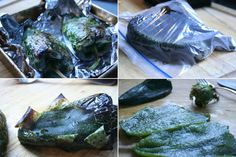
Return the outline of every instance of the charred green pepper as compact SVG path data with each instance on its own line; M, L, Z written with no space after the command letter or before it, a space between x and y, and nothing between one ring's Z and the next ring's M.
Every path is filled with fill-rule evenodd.
M194 85L193 84L190 95L190 99L193 100L195 99L195 104L199 107L204 107L208 104L213 101L218 101L219 99L219 97L216 92L215 88L211 85L204 84L198 83Z
M204 124L193 125L182 128L178 130L172 130L164 131L157 133L151 135L142 140L134 147L134 151L140 156L147 157L180 157L178 156L185 157L202 157L231 156L236 155L236 140L232 134L229 131L228 127L217 123L202 123Z
M81 60L86 61L91 60L95 58L103 55L111 50L112 46L112 42L111 35L107 33L105 24L104 26L93 18L89 17L74 17L72 18L68 17L63 20L63 22L62 31L66 38L71 42L72 46L76 52L77 55Z
M40 31L33 28L28 28L24 33L23 41L23 45L26 51L26 55L29 59L30 63L30 65L36 69L36 70L45 75L50 72L55 71L59 71L64 75L67 77L69 76L73 69L73 65L71 56L70 56L69 52L64 44L51 35ZM43 76L46 77L48 76Z
M142 109L131 117L120 121L120 124L121 128L127 135L131 136L140 137L144 137L156 132L161 132L167 130L175 130L185 126L188 126L194 124L200 124L209 121L209 117L189 111L179 106L171 104L156 108L152 108L150 107Z
M143 82L137 85L126 92L119 97L119 105L136 105L145 103L150 102L155 100L160 99L170 94L172 90L172 85L170 81L169 80L161 79L149 79L151 80L146 80Z
M6 155L8 140L8 134L6 120L5 116L0 110L0 157L4 157Z
M22 145L42 146L46 146L59 147L68 151L78 150L86 148L107 149L112 149L112 145L116 139L117 119L117 110L116 106L112 104L112 100L111 97L105 94L97 94L78 101L70 102L61 95L54 101L54 105L50 107L46 112L39 113L30 108L28 110L21 120L17 123L16 127L19 127L18 133L18 137Z
M138 112L133 116L120 122L121 129L125 131L126 134L132 136L142 138L133 148L134 152L139 156L148 157L190 157L200 157L232 156L236 156L236 140L233 135L229 131L229 127L218 123L213 123L209 122L209 116L204 116L184 109L184 108L174 105L166 105L159 108L146 108Z

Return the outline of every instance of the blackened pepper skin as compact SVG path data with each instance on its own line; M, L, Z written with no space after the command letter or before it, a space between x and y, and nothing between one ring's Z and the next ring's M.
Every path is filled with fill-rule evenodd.
M4 157L6 155L8 140L8 134L6 120L5 116L0 110L0 157Z
M111 97L106 94L96 94L80 100L72 102L68 102L64 96L60 95L56 100L53 106L50 107L47 111L40 113L29 108L26 113L16 126L19 127L18 134L18 138L22 145L37 146L58 147L67 151L74 151L82 149L112 149L112 146L115 141L116 137L117 125L117 107L113 105Z
M148 79L150 80L145 80L145 81L139 84L127 91L119 97L119 105L137 105L153 101L159 99L160 99L170 94L172 90L172 85L170 81L165 79Z
M68 18L70 17L63 19L63 25L62 29L63 33L67 39L71 42L72 46L76 52L76 55L83 61L90 61L103 55L111 51L112 47L112 42L111 35L107 33L106 28L107 26L101 24L94 19L93 18L83 17L78 17Z
M69 52L68 51L66 45L62 43L57 39L53 36L51 35L33 28L27 28L27 29L24 33L23 42L22 44L26 51L26 55L29 59L31 66L33 67L45 77L55 77L50 75L51 74L56 71L60 71L61 73L67 77L69 77L69 76L73 70L73 64L72 59Z

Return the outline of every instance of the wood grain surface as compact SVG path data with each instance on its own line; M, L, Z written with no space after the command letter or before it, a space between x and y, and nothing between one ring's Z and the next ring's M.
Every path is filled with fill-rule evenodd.
M6 68L4 64L0 61L0 78L12 78L13 76L11 72Z
M119 112L119 120L129 117L141 109L148 106L154 107L156 106L160 106L165 103L169 103L172 102L184 107L189 110L202 113L210 113L211 117L211 121L218 122L229 126L230 131L236 138L236 96L226 91L218 90L220 97L220 101L214 104L209 104L205 109L200 109L194 106L189 98L189 95L192 85L197 82L194 80L186 80L171 80L173 87L172 93L168 96L162 99L152 102L141 105L134 106L128 107L120 107ZM119 147L120 147L119 151L120 157L135 157L135 156L130 149L130 147L133 143L131 138L128 138L120 129L119 142ZM126 91L132 87L143 81L144 80L120 80L119 87L119 95L123 94ZM216 80L207 80L216 85Z
M42 1L40 0L2 0L0 3L0 12L3 13L13 14L18 12L32 7L37 5Z
M236 77L236 53L218 52L214 52L210 57L196 65L192 67L192 68L178 78L214 78L218 77L231 78ZM231 36L236 40L236 30L235 25L236 21L236 17L215 9L208 7L197 9L196 11L199 17L206 25L210 27L218 30L227 35ZM126 56L120 49L119 57L120 61L119 70L119 78L145 78L150 77L145 74L142 70L137 68ZM134 13L145 9L149 7L144 3L144 0L119 0L119 12L121 13L127 11Z
M49 104L61 93L70 101L72 101L89 96L93 94L100 93L106 93L112 97L115 105L117 102L117 94L118 96L117 86L106 86L90 84L90 82L85 80L61 79L44 79L36 82L32 84L20 84L14 79L0 79L0 96L1 94L0 103L0 110L2 110L7 117L7 121L9 136L8 157L117 157L116 145L112 151L83 150L69 153L59 149L55 148L36 147L34 148L29 147L25 147L19 143L17 136L17 131L18 129L14 127L26 111L29 105L30 106L37 111L41 112L48 108Z

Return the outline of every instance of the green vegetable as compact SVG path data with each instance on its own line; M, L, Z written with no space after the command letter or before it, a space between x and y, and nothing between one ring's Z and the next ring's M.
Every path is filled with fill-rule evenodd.
M73 66L72 59L69 53L69 52L64 44L51 35L32 28L28 28L24 33L23 41L23 45L26 51L26 56L29 58L30 64L33 67L38 71L47 77L47 73L51 73L51 71L59 71L68 78L73 69Z
M176 105L167 105L157 108L151 108L149 107L141 110L135 114L131 117L127 119L120 121L120 126L121 128L127 135L139 137L144 137L156 132L161 132L167 130L175 130L183 127L188 125L205 123L205 122L209 121L209 117L189 111L183 108Z
M145 103L159 99L160 99L170 94L172 90L172 85L170 81L169 80L161 79L153 79L151 80L146 80L143 82L137 85L126 92L119 97L119 105L136 105Z
M210 85L203 84L199 83L198 83L194 85L193 84L190 95L190 99L193 100L195 99L195 104L199 107L204 107L208 104L213 101L218 101L219 99L219 97L216 92L215 88L214 88Z
M117 119L116 113L117 109L112 103L112 99L108 95L104 94L97 94L78 101L70 102L66 99L62 95L58 97L51 107L45 112L39 113L30 108L16 126L19 127L18 133L18 137L21 143L21 144L35 146L45 146L58 147L69 151L74 150L78 150L86 148L111 149L116 137Z
M180 157L178 156L185 157L206 157L227 156L231 156L236 155L236 140L233 135L229 133L228 127L217 123L202 123L204 124L192 125L176 130L163 131L158 133L153 134L143 139L134 147L134 151L140 156L147 157Z
M90 144L96 148L103 148L101 147L108 143L109 139L109 136L107 136L105 130L104 131L104 126L101 127L93 133L86 138L85 141Z
M5 116L0 110L0 157L4 157L6 155L8 140L8 134L6 120Z
M63 24L62 30L67 39L71 42L72 46L76 52L78 57L82 60L85 61L91 60L98 57L103 55L110 51L112 47L112 42L111 35L106 32L106 26L98 22L93 18L89 17L77 17L69 18L69 17L64 19Z

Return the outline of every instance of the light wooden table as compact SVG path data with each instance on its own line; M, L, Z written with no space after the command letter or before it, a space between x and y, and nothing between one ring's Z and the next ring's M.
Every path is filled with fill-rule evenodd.
M236 53L214 52L209 58L192 67L191 69L178 78L210 78L222 77L229 78L236 77ZM208 26L212 28L216 29L227 35L232 36L236 41L236 28L235 26L236 20L235 16L230 15L221 11L208 7L197 9L196 11L201 20ZM128 59L124 53L120 49L119 57L120 61L119 62L119 78L145 78L149 77L142 70L137 67ZM119 0L119 12L121 13L125 11L133 12L134 13L147 8L148 7L144 4L144 0Z
M172 93L166 97L162 99L152 102L141 105L133 106L124 108L120 106L119 115L120 120L131 116L138 111L143 108L147 106L153 107L162 105L162 104L170 102L175 103L188 109L194 111L204 113L210 113L211 117L211 121L218 122L229 126L230 131L236 138L236 96L226 91L218 90L220 94L220 99L218 103L208 105L205 109L200 109L194 106L189 98L190 88L191 90L192 85L197 82L194 80L181 80L171 80L173 87ZM123 148L119 150L120 157L131 157L135 156L130 149L126 149L132 144L131 139L124 135L124 134L120 129L119 145ZM144 80L120 80L119 87L119 95L120 95L132 87L143 81ZM216 80L208 80L212 83L216 85Z
M7 122L9 135L8 157L116 157L117 152L115 147L112 151L83 150L79 151L70 153L56 148L46 148L41 147L35 148L25 147L19 143L17 136L17 131L18 129L14 127L26 111L29 105L30 106L37 111L41 112L47 109L49 104L62 92L68 100L72 101L89 96L93 94L100 93L106 93L113 98L114 104L118 104L117 99L118 92L117 90L117 86L109 86L95 85L89 84L89 82L85 80L61 79L44 79L38 82L31 84L18 84L15 79L0 79L0 86L1 88L0 93L1 97L0 102L0 108L5 114L7 118Z

